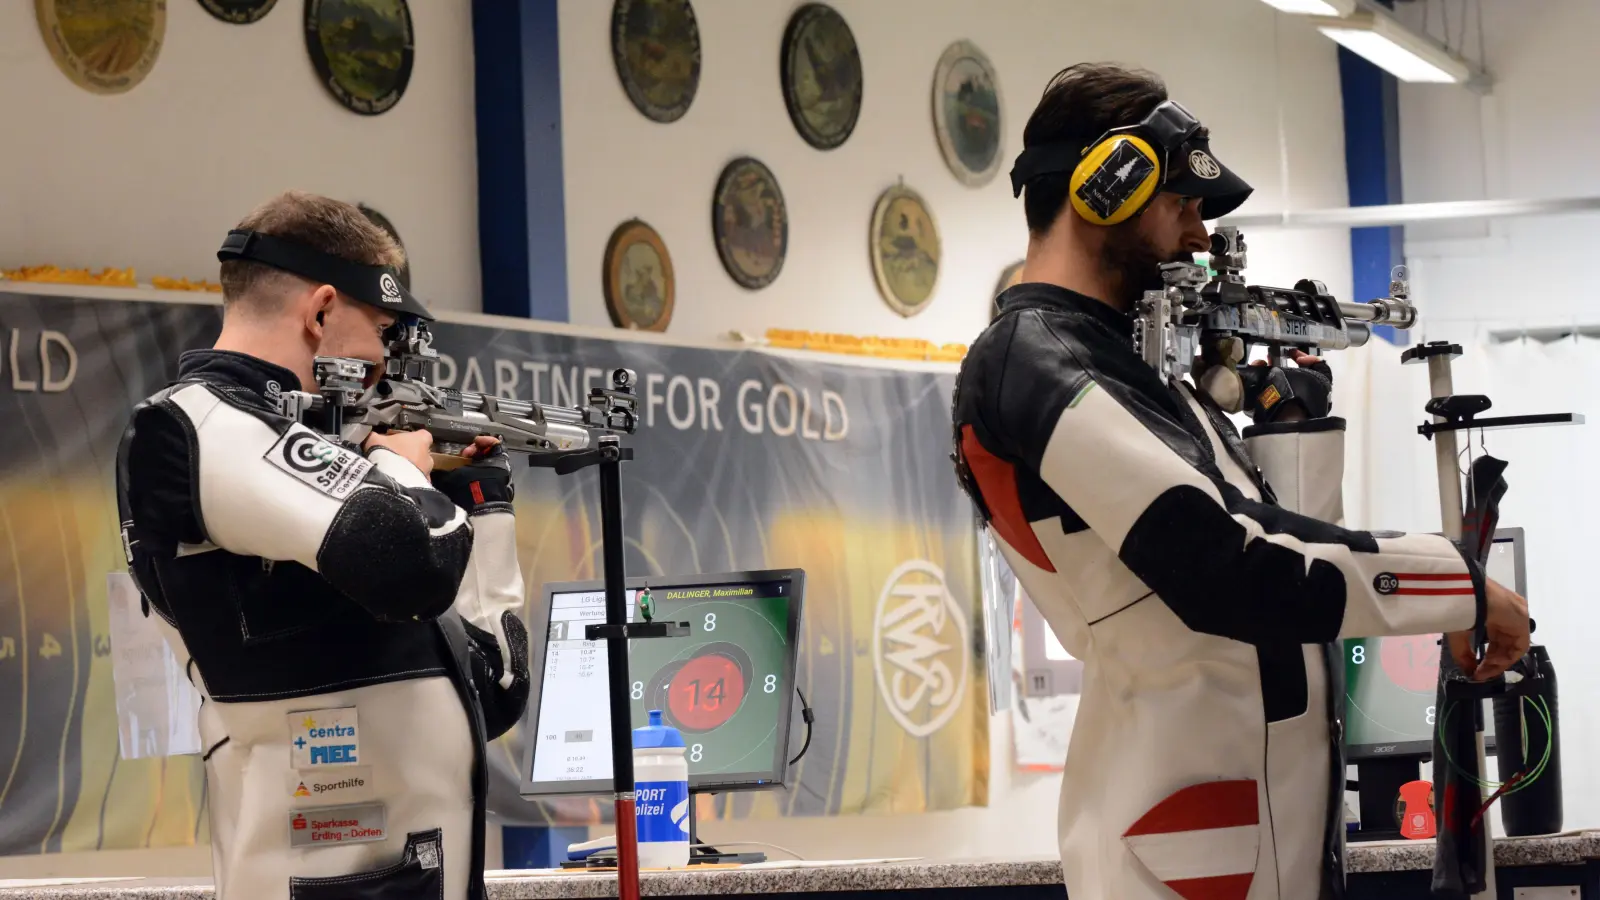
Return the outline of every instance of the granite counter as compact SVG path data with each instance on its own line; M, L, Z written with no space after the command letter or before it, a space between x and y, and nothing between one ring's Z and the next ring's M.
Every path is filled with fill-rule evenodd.
M645 872L641 877L642 895L685 897L728 895L800 894L858 895L893 891L918 893L956 890L1010 897L1062 897L1060 866L1055 859L950 861L892 860L818 862L776 861L733 868L699 868L668 872ZM0 900L215 900L209 880L138 878L49 885L40 880L25 885L0 881ZM610 873L555 871L496 871L488 878L490 900L557 900L616 897L616 880ZM1593 870L1600 861L1600 830L1545 837L1497 839L1496 860L1499 868L1525 870L1582 867ZM1348 855L1352 896L1379 896L1360 889L1373 876L1408 873L1419 878L1432 868L1433 848L1431 840L1350 844Z

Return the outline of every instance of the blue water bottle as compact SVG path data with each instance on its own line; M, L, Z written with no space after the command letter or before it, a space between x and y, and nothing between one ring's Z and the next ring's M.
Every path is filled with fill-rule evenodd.
M650 710L649 725L633 730L635 786L635 804L639 865L641 869L681 867L687 866L690 859L688 769L683 738L678 730L663 723L661 710Z

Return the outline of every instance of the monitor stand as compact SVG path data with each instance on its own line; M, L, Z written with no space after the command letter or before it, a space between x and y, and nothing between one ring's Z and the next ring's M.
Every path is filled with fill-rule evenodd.
M766 861L765 853L753 852L742 853L721 851L714 847L701 845L698 834L696 810L698 793L691 791L688 815L690 844L691 848L690 865L725 865L758 863Z
M1356 763L1360 812L1359 830L1346 835L1349 842L1388 840L1398 840L1402 838L1394 813L1396 800L1403 785L1420 779L1422 758L1416 755L1362 760Z
M688 811L690 850L689 865L739 865L766 862L766 855L760 852L723 852L714 847L700 845L697 823L695 798L699 793L691 790ZM611 869L616 868L616 852L608 849L595 853L584 860L567 860L560 863L562 869L596 868Z

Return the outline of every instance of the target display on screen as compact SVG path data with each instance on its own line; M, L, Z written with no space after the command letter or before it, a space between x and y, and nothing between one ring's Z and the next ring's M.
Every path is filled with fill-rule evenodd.
M1440 657L1439 634L1426 635L1349 639L1344 642L1344 663L1346 678L1346 744L1351 760L1377 756L1430 753L1439 715L1435 702ZM1497 531L1486 566L1486 576L1526 596L1523 574L1521 529L1508 528ZM1493 750L1493 719L1486 704L1483 731L1489 749Z
M640 598L647 591L655 621L688 623L688 636L631 640L629 650L629 710L635 727L643 726L654 708L683 735L691 787L724 790L782 785L785 779L804 575L798 569L670 579L629 579L626 605L629 621L642 621ZM600 581L546 586L544 606L529 618L546 636L543 648L534 645L529 754L522 794L610 793L612 775L606 644L585 640L585 626L604 622L604 587Z

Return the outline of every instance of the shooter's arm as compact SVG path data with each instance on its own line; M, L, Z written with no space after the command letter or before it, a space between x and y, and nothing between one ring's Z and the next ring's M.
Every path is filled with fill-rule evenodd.
M989 453L1025 463L1185 624L1197 631L1249 642L1323 643L1345 636L1374 636L1463 630L1477 622L1483 580L1449 541L1429 534L1391 537L1353 531L1244 497L1237 488L1221 481L1193 437L1113 377L1101 378L1090 354L1068 331L1055 328L1044 315L1032 311L1016 317L1007 361L997 366L1009 381L1029 386L1027 391L994 391L996 408L980 411L973 439L987 442ZM973 371L980 382L996 373Z

